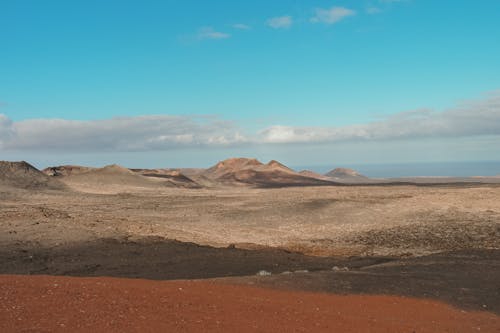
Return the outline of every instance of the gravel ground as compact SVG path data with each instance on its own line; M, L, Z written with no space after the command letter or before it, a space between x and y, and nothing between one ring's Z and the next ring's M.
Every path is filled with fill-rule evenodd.
M103 238L155 236L206 245L225 247L233 243L239 247L272 246L318 255L363 255L388 256L423 255L437 252L470 248L500 249L500 187L492 185L475 187L445 186L441 187L401 186L331 187L272 189L229 188L216 190L200 189L166 189L162 192L153 191L122 188L119 194L97 194L69 192L0 191L0 245L5 246L29 241L47 247L76 242L85 242Z

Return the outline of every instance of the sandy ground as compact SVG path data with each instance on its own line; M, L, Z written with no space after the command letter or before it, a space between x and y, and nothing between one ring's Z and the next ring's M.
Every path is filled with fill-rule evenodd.
M156 282L151 281L101 278L91 279L41 276L37 277L1 276L0 281L0 331L7 332L173 332L335 332L500 332L500 317L489 313L464 311L430 300L383 296L349 296L327 295L302 292L287 292L243 286L235 286L196 281Z
M269 189L232 188L215 190L166 189L162 192L140 191L128 192L125 186L119 194L102 194L50 192L0 192L0 214L1 226L0 245L15 242L35 242L39 245L51 246L117 236L156 236L188 242L223 247L233 244L242 246L253 244L287 248L317 255L421 255L446 250L470 248L500 248L500 187L492 186L473 187L427 187L405 186L337 187Z

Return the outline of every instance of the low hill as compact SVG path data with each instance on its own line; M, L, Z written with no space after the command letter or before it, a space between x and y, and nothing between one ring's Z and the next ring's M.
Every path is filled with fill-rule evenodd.
M16 188L27 189L56 189L60 190L66 188L63 183L51 178L30 164L24 161L20 162L16 162L0 161L0 185Z
M355 170L346 168L337 168L325 174L325 176L332 177L336 177L340 178L345 177L361 177L368 178Z
M300 174L307 177L324 180L331 180L330 177L325 176L315 172L308 170L303 170L298 173Z
M57 177L73 175L85 173L96 169L96 168L80 166L72 165L62 165L64 166L59 166L49 167L42 170L43 173L49 176Z
M325 176L329 178L334 181L350 183L357 183L370 182L370 178L367 177L352 169L344 168L337 168L325 174Z
M146 177L122 166L116 165L111 165L101 168L96 168L86 172L68 175L60 178L62 182L67 184L77 190L85 192L96 193L116 193L133 189L159 189L167 187L176 187L172 182L159 178Z
M198 188L202 187L199 184L189 177L188 177L181 172L177 170L163 169L131 169L131 171L146 177L150 177L164 180L169 182L173 185L178 187L193 188Z

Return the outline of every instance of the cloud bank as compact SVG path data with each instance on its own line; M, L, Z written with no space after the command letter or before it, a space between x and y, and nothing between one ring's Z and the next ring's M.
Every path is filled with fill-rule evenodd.
M247 141L231 123L212 118L196 118L185 116L156 116L122 117L103 120L81 121L58 119L34 119L15 122L10 121L6 116L0 114L0 149L7 150L49 150L72 151L139 151L166 150L179 148L213 146L219 147Z
M490 135L500 135L500 91L489 94L487 99L480 101L473 101L463 102L455 108L442 112L426 109L403 112L392 115L379 121L363 124L340 127L296 127L275 125L261 131L261 142L268 143L312 143L356 141L368 140L372 141L449 137L460 137Z
M14 122L5 115L0 114L0 151L23 151L27 150L48 151L93 152L120 151L158 151L197 147L208 148L235 147L243 145L340 143L345 142L377 142L395 140L408 140L414 142L426 138L462 138L484 136L500 136L500 90L489 95L483 100L463 102L454 108L441 112L425 109L398 113L376 121L362 124L337 127L309 127L274 125L264 129L253 135L242 135L242 130L233 123L212 117L171 116L165 115L129 117L84 121L57 119L32 119Z

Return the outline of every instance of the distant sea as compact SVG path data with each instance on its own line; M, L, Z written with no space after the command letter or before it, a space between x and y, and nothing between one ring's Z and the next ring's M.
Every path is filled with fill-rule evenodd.
M303 170L311 170L323 174L337 167L350 168L355 170L369 177L378 178L391 178L404 177L427 176L443 176L458 177L481 176L495 176L500 175L500 161L482 161L478 162L452 162L412 163L390 164L342 164L327 166L292 166L292 168L298 171Z

